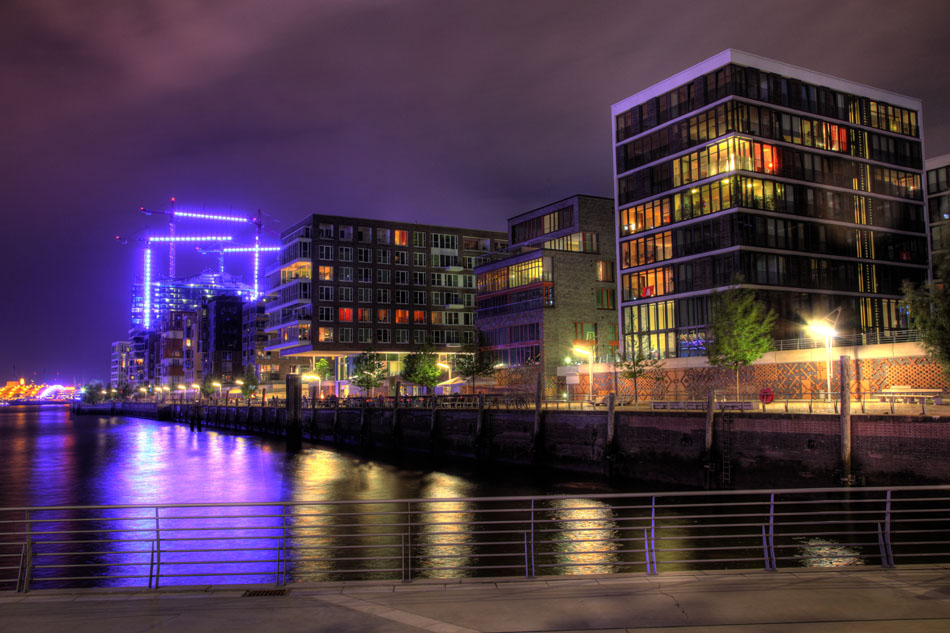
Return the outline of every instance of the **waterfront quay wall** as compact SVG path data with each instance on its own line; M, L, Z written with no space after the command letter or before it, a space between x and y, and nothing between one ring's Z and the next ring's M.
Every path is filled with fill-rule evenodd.
M79 405L73 411L80 414L127 415L184 423L197 431L208 427L278 437L330 444L387 458L516 464L697 487L778 487L792 485L837 485L847 467L843 465L840 416L829 414L791 414L752 412L716 413L709 420L704 412L615 411L612 434L608 412L601 411L503 410L349 407L301 409L297 424L283 407L170 405L118 403L97 406ZM950 416L852 415L851 420L851 474L854 481L870 485L950 481Z

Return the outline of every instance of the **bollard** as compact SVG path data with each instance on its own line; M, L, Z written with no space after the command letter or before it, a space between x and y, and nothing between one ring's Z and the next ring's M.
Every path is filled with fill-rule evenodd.
M287 418L286 429L286 442L287 450L291 452L299 451L302 447L302 432L301 411L302 389L301 379L299 375L295 374L288 374L286 377L286 414Z
M840 412L840 430L841 440L842 482L847 485L851 484L852 479L851 468L852 464L851 435L850 390L850 356L840 356L840 397L841 401Z

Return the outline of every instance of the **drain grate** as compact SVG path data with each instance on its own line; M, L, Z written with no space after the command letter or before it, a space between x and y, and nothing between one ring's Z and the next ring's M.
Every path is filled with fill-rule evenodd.
M242 597L269 597L284 596L288 595L289 591L290 590L282 589L276 590L249 590L245 591Z

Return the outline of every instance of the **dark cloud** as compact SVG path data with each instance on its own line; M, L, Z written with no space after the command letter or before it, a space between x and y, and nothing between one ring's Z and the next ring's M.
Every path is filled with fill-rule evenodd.
M91 377L106 375L108 343L125 335L135 248L118 246L111 237L161 225L134 213L140 205L161 208L170 195L196 207L268 211L277 230L314 211L502 228L508 216L578 192L611 195L610 104L726 48L736 48L924 99L928 156L950 152L950 90L946 72L950 2L734 2L418 1L380 2L285 0L279 2L162 0L119 3L103 0L8 0L0 6L0 73L5 97L0 100L0 177L5 224L0 240L6 302L0 318L0 378L17 368Z

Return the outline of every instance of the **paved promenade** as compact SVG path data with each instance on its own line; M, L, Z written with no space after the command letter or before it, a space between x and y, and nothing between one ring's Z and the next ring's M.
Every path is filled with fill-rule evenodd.
M0 593L0 633L123 633L140 631L186 633L201 631L307 633L319 632L450 633L518 631L679 632L828 632L832 633L943 632L950 630L950 565L896 570L796 571L741 573L669 573L654 577L621 575L543 580L508 580L418 581L411 583L352 583L291 586L284 597L243 597L244 589L274 589L270 586L239 587L221 586L147 592L104 590L66 591L38 591L27 594Z

